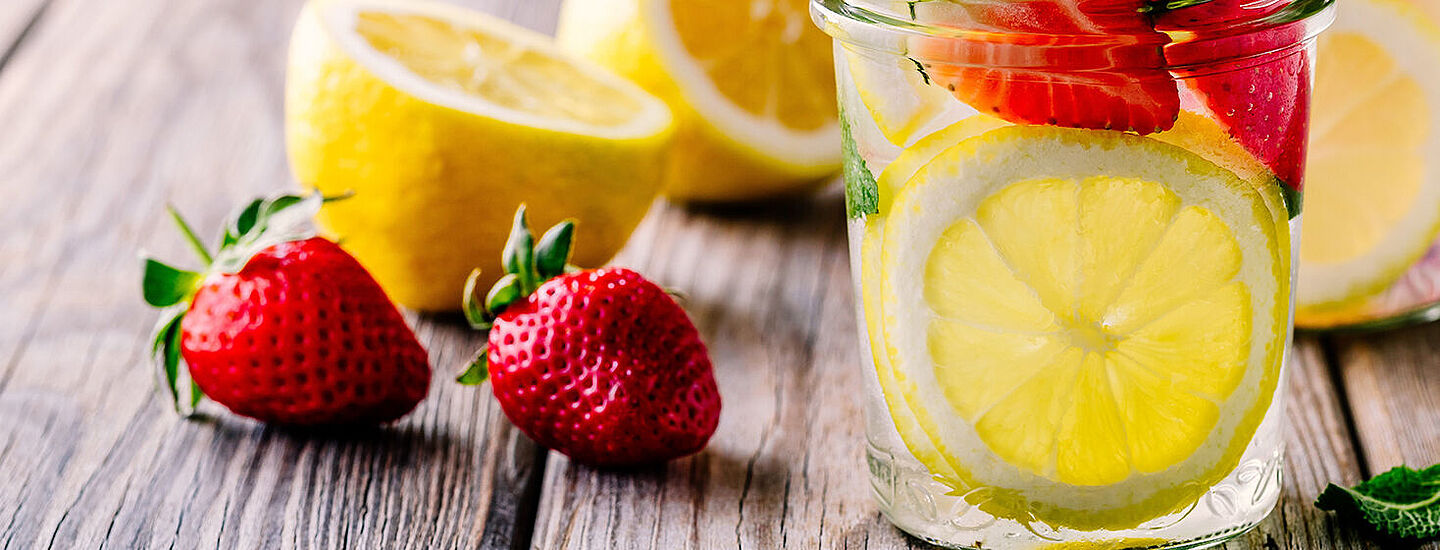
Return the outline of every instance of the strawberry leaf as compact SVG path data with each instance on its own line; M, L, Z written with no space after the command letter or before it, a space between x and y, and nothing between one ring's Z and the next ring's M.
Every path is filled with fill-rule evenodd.
M216 254L216 267L219 271L228 272L238 271L252 256L268 246L283 242L299 240L310 237L313 233L310 227L310 221L318 211L324 199L317 192L303 196L284 194L254 201L238 212L223 236L221 249Z
M1318 508L1335 512L1344 519L1361 522L1369 528L1386 537L1416 541L1440 538L1440 464L1419 471L1403 466L1396 467L1352 488L1331 484L1320 494L1315 503Z
M227 228L221 244L222 248L228 247L239 241L241 237L249 233L254 227L259 216L260 210L266 199L256 199L239 211L232 222Z
M472 329L479 330L489 329L492 325L492 320L485 308L476 298L477 288L481 270L477 268L470 273L465 284L462 297L462 311Z
M484 307L493 315L497 315L504 309L517 300L527 295L521 287L519 277L514 274L507 274L497 281L487 294Z
M186 300L193 294L203 277L200 273L176 268L156 260L147 258L143 269L142 286L143 297L147 304L157 307L169 307Z
M476 357L470 362L466 366L464 370L456 379L457 382L464 385L478 385L484 383L488 378L488 347L482 347Z
M571 220L565 220L547 230L536 245L536 269L541 282L563 274L570 258L575 228L575 223Z
M522 203L516 211L511 232L502 255L502 264L506 272L516 276L521 285L522 294L527 294L537 286L536 280L534 256L535 252L533 235L530 230L526 218L526 206Z
M153 338L151 351L152 357L157 363L161 370L165 388L171 397L172 405L180 411L180 404L178 382L179 376L181 324L185 311L180 309L168 318L162 318L162 323L158 325Z
M875 214L879 212L878 186L874 176L866 166L864 160L860 155L845 113L840 113L842 135L843 157L843 174L845 182L845 192L847 217L852 219L867 214Z

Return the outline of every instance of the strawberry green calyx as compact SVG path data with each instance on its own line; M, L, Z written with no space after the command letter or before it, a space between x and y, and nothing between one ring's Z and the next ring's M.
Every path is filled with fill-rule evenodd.
M181 269L152 258L143 258L142 295L147 304L163 310L152 336L151 355L163 375L163 385L170 395L177 412L188 416L203 395L198 387L187 381L188 391L182 392L181 361L181 323L195 294L207 277L213 273L232 273L241 269L251 256L270 245L307 238L312 235L308 222L318 210L321 203L345 197L325 198L316 193L305 196L287 194L254 200L238 212L227 225L213 254L187 221L172 207L167 207L168 213L201 263L198 270Z
M479 269L472 271L465 285L462 300L462 311L471 327L477 330L489 330L496 318L506 307L531 295L546 281L579 269L569 263L574 240L575 220L567 219L549 228L537 242L528 226L525 204L521 204L517 209L509 238L502 254L502 264L506 272L485 295L483 301L477 299L478 281L481 274ZM476 358L471 361L457 378L458 382L467 385L479 385L488 378L487 349L483 346Z

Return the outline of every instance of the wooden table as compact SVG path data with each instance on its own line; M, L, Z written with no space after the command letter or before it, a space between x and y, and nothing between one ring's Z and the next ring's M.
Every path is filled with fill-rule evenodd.
M250 197L290 186L281 133L284 53L298 0L0 0L0 361L0 548L761 548L905 548L923 546L886 524L872 503L863 473L856 337L840 202L835 194L759 210L700 211L658 204L619 260L687 293L689 309L711 348L726 408L717 434L705 453L661 467L624 473L595 471L538 448L510 426L487 392L452 384L447 377L482 341L453 318L411 317L439 372L429 399L401 423L372 433L330 437L264 427L207 405L198 421L179 420L156 392L144 340L156 316L139 299L137 249L179 259L187 253L161 213L170 200L204 227L217 227L229 208ZM1283 502L1262 526L1226 548L1344 549L1376 547L1309 504L1327 481L1350 483L1398 464L1428 465L1440 459L1440 324L1367 337L1299 338L1291 367L1287 474ZM469 4L544 31L551 31L557 0L468 0Z

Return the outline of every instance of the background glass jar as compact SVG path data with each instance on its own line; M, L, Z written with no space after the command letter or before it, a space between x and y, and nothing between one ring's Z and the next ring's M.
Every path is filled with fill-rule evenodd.
M1248 3L1213 0L1199 13L1136 2L816 0L811 7L816 22L834 37L846 167L846 196L866 387L869 473L881 511L902 530L937 544L960 548L1035 548L1055 542L1083 541L1174 548L1208 545L1246 531L1269 513L1280 491L1282 370L1289 340L1295 246L1299 225L1314 36L1328 23L1325 1Z
M1306 227L1300 248L1296 327L1312 329L1350 328L1375 329L1440 318L1440 0L1348 0L1338 6L1335 26L1319 38L1306 194Z

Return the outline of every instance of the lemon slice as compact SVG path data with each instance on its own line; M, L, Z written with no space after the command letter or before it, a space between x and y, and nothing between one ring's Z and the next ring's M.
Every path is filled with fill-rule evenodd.
M1259 190L1272 214L1272 222L1283 261L1283 272L1290 272L1292 257L1292 239L1289 222L1290 217L1283 193L1279 192L1285 184L1273 175L1269 168L1230 136L1229 132L1208 116L1181 110L1171 130L1151 135L1151 138L1175 145L1200 156L1232 172Z
M1341 5L1334 25L1319 38L1305 193L1304 236L1300 243L1296 322L1301 326L1319 327L1347 322L1363 311L1367 299L1389 288L1431 245L1440 227L1440 105L1440 29L1413 5L1393 0L1348 0Z
M977 114L963 119L942 129L925 136L901 152L881 173L877 179L878 209L882 216L888 213L894 198L909 181L915 173L946 149L962 141L1010 124L999 118L981 114Z
M301 184L331 195L354 192L353 199L326 204L318 219L325 233L341 239L395 300L411 308L434 311L455 310L467 275L478 266L485 274L503 274L498 260L507 236L506 223L519 203L528 203L532 222L540 227L573 216L586 228L572 261L580 265L600 265L616 253L653 202L662 182L664 156L671 142L672 117L664 102L596 64L564 53L542 35L478 13L440 3L367 0L331 0L306 4L292 37L286 87L286 133L292 168Z
M570 0L563 5L557 36L561 46L597 61L634 80L672 105L679 119L677 145L673 152L666 193L682 200L713 201L748 200L814 188L841 166L832 41L809 21L806 0L743 0L723 2L697 2L685 0Z
M924 433L908 407L886 353L880 296L881 266L881 250L885 217L895 196L917 171L941 152L957 143L1009 124L1001 119L984 115L976 115L953 124L926 137L905 150L883 170L877 181L879 189L879 212L865 217L859 250L859 276L861 285L862 320L869 343L869 360L873 361L877 379L895 427L911 454L924 464L935 465L934 473L953 479L955 474Z
M1197 155L1158 141L1120 133L1036 127L1003 127L950 147L918 171L898 195L882 230L880 297L884 352L916 429L900 431L911 448L925 449L926 441L908 441L922 432L935 453L916 452L916 458L962 491L991 488L981 508L1000 516L1084 530L1129 528L1187 506L1233 469L1273 399L1287 336L1288 284L1271 214L1261 190Z
M931 83L914 60L889 53L869 53L843 46L841 50L848 67L848 74L861 101L886 139L893 144L902 147L907 146L940 127L942 121L960 119L974 113L973 109L956 99L944 89Z

